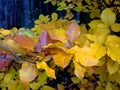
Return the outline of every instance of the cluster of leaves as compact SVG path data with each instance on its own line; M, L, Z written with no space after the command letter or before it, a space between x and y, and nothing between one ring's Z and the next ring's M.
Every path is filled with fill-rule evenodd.
M120 4L119 0L98 0L100 1L96 0L91 0L93 1L89 0L45 0L45 3L49 3L50 2L53 6L57 5L58 8L56 9L59 11L65 10L66 12L65 18L71 19L71 17L72 19L74 15L73 15L72 11L81 12L85 12L90 13L90 18L95 18L95 17L99 18L100 16L101 11L105 8L109 7L110 9L110 7L117 13L115 14L120 13Z
M31 89L36 90L40 89L41 90L53 90L56 88L51 87L47 84L47 80L53 80L57 79L56 75L58 70L64 71L67 67L67 72L70 74L72 83L74 86L76 83L81 90L92 90L96 88L96 90L119 90L120 79L120 52L119 54L120 48L120 38L112 33L120 32L120 24L116 23L116 16L114 12L109 8L105 8L102 13L99 20L94 20L89 23L89 27L88 31L84 24L78 25L75 20L70 21L66 19L58 19L58 15L55 13L52 14L50 19L49 16L40 15L38 20L35 21L35 27L30 30L29 29L19 28L21 29L13 28L12 30L8 30L0 29L0 39L1 37L0 44L0 87L4 90L8 89L9 90L27 90ZM57 86L57 90L64 90L65 86L61 82Z

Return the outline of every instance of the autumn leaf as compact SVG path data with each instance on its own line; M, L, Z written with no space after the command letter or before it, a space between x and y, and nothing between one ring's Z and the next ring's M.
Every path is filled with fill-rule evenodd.
M95 55L96 55L97 58L101 58L101 57L105 56L106 52L106 50L105 46L102 45L98 43L92 43L90 47Z
M75 23L73 23L69 25L67 31L66 30L67 36L69 41L72 42L77 39L80 35L80 27Z
M112 31L116 32L120 32L120 24L116 23L112 25L112 28L111 26Z
M72 55L70 54L68 54L64 52L60 52L56 54L53 56L53 57L55 64L63 68L65 68L65 67L69 65L67 64L69 64L72 57Z
M48 32L46 31L44 32L40 35L39 41L36 43L35 48L36 53L37 52L41 52L43 48L43 46L45 46L50 43L52 42L52 41Z
M13 51L18 54L22 54L25 55L26 54L26 50L21 47L18 43L11 39L7 38L3 40L5 41L1 42L3 43L2 47L5 48L6 48L7 45L12 51ZM5 47L3 47L4 44ZM6 50L5 49L5 51L6 51ZM8 51L8 50L7 49L7 51ZM9 52L10 52L10 51L9 50Z
M74 55L75 60L84 66L93 66L98 65L96 64L100 61L98 59L90 47L85 46L81 48L77 46L73 46L75 47L71 48L71 50L69 50L69 53L73 53Z
M114 12L109 8L105 8L102 12L101 15L101 19L106 25L110 26L114 24L116 20L116 16Z
M105 45L107 49L107 55L113 59L111 60L118 61L116 62L120 63L120 37L113 35L109 35L107 38Z
M36 62L36 65L38 69L44 69L48 77L50 77L56 79L55 73L54 69L50 68L46 63L47 62L42 62L44 61L40 62Z
M8 30L0 29L0 34L4 35L4 36L8 35L12 33L11 30Z
M119 64L118 63L113 61L110 59L107 61L107 68L109 73L112 74L113 74L118 71L119 67Z
M75 74L78 78L79 79L81 80L85 75L84 75L86 71L86 69L75 61L74 60L74 65L75 69L74 72Z
M22 67L19 71L20 80L25 83L27 83L33 81L37 76L38 71L35 64L27 63L29 62L24 62L22 65Z
M58 18L58 14L56 13L52 13L51 17L53 21L56 21Z
M66 51L67 49L63 43L59 42L55 43L51 43L43 47L46 51L54 52L55 53L59 53L61 51Z
M18 35L16 34L12 39L16 42L23 48L29 50L34 51L34 47L35 43L33 39L25 35Z
M12 55L9 54L5 52L0 52L0 71L2 71L4 67L8 67L10 65L11 61Z
M55 30L50 30L49 33L52 40L56 40L60 41L64 43L67 43L68 42L67 39L66 31L63 29L53 29Z

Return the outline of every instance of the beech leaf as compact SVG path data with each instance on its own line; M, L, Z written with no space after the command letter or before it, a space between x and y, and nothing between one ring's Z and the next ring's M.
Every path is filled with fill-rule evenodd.
M69 25L66 33L67 33L68 40L71 42L72 42L80 36L80 27L75 23L73 23Z
M64 52L60 52L56 54L53 56L53 57L55 64L63 68L66 68L64 67L68 66L68 64L69 64L72 57L73 56Z
M13 38L13 40L17 42L21 47L26 49L29 50L33 51L34 49L35 41L31 38L25 35L18 35L16 34Z
M56 79L55 73L54 69L50 68L46 63L47 62L42 62L44 61L40 62L37 62L36 65L38 69L44 69L45 70L48 77L52 77L52 78Z
M2 71L4 67L8 67L9 66L11 62L10 57L11 59L12 55L8 54L5 52L1 52L0 55L0 71Z
M35 48L36 53L37 52L41 52L42 51L42 47L47 45L48 44L52 42L52 41L48 32L46 31L44 32L40 35L39 41L36 43Z
M19 70L20 80L25 83L28 83L34 80L37 76L38 71L35 64L31 64L31 63L26 62L22 64L22 68Z
M114 24L116 20L116 16L114 12L109 8L105 8L102 12L101 14L101 18L104 23L109 26L113 25Z
M81 80L84 76L85 72L86 71L84 67L79 64L75 61L74 60L74 66L75 68L74 72L75 74L78 78L79 79Z
M77 46L73 46L75 47L71 48L70 52L74 54L74 56L75 60L84 66L93 66L98 65L96 64L100 61L98 59L90 47L85 46L81 48Z

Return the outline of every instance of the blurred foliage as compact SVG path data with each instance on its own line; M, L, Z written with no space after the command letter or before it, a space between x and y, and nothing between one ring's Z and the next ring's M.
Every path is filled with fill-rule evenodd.
M35 26L31 29L19 28L19 29L15 27L10 30L6 30L2 28L0 31L0 89L5 90L63 90L77 89L84 90L119 90L120 81L120 37L115 34L120 32L120 24L116 22L117 18L116 13L113 8L106 8L99 12L99 19L91 20L89 24L80 24L80 26L76 20L70 20L66 18L59 18L59 15L57 13L53 13L50 15L46 15L40 14L39 19L35 21ZM58 8L58 10L61 10L67 6L63 1ZM84 1L90 4L89 0ZM71 3L71 0L67 0L67 2ZM73 2L76 3L76 1Z

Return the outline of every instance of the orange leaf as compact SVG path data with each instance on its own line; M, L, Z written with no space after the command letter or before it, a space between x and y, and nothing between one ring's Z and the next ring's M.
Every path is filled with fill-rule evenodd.
M55 64L63 68L66 68L64 67L68 66L68 64L69 64L72 57L72 55L70 54L68 54L64 52L59 52L59 53L54 55L53 58L55 62Z
M33 39L24 35L18 35L16 34L13 39L15 41L23 48L27 49L28 50L32 50L33 52L34 48L34 45L35 43Z

